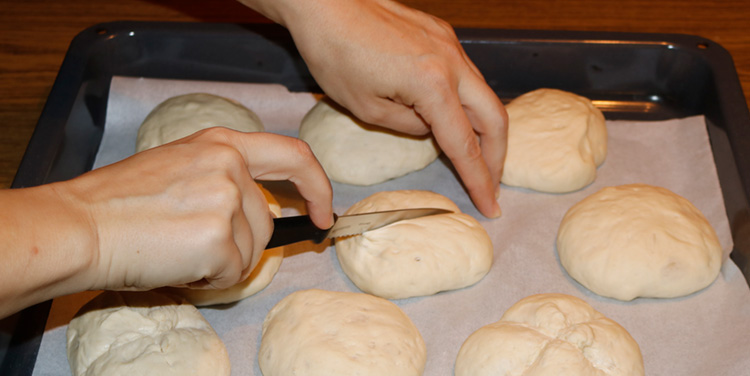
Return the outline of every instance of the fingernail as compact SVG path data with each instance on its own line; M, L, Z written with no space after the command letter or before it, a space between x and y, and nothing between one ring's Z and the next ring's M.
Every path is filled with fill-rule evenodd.
M499 205L500 204L495 204L495 207L493 211L492 218L498 218L502 216L502 211Z

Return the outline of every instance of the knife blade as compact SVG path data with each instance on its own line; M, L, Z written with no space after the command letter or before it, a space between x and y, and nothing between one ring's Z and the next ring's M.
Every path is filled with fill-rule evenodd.
M414 208L410 209L391 210L338 216L334 214L334 225L329 229L320 229L315 226L308 215L274 218L274 230L266 249L273 248L306 240L312 240L318 244L325 239L354 235L379 228L398 221L432 215L450 213L450 210L434 208Z

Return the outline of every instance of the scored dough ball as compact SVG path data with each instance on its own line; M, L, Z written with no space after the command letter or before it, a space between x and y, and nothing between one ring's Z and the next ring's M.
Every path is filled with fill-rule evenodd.
M523 187L542 192L559 193L571 192L584 187L595 180L597 167L604 162L607 151L607 130L604 116L588 99L571 93L553 89L539 89L520 96L509 103L506 107L509 116L508 145L502 181L506 185Z
M197 306L205 306L235 302L253 295L262 290L269 285L276 273L279 269L284 256L284 247L278 247L270 249L265 249L258 263L247 279L231 287L224 289L202 289L180 288L167 287L159 290L166 292L182 296L189 302ZM277 217L281 217L281 208L279 203L267 189L258 184L268 203L270 211Z
M345 214L351 214L407 208L443 208L454 212L400 221L359 235L335 239L335 246L338 259L344 272L361 290L387 299L395 299L431 295L442 291L458 289L472 285L482 279L489 271L493 258L493 246L490 238L483 226L471 216L460 212L459 208L448 198L433 192L416 190L378 192L351 206Z
M539 294L524 298L507 310L499 321L485 326L470 335L461 347L455 365L455 376L492 376L496 375L555 376L605 375L610 376L635 376L644 375L643 359L638 344L623 327L603 315L579 298L562 294Z
M201 130L213 127L223 127L244 132L258 132L263 131L264 127L260 119L255 113L239 103L227 98L205 93L192 93L169 98L155 107L144 120L139 129L136 142L136 153L180 139Z
M418 329L400 308L387 300L363 293L335 292L312 289L292 293L273 307L264 319L258 362L264 376L335 376L339 375L378 376L421 376L426 362L426 347Z
M686 199L666 189L642 184L633 184L605 188L579 202L567 211L558 230L557 247L561 263L571 277L592 291L600 295L626 301L639 297L669 298L686 295L704 288L713 282L719 273L722 261L722 250L715 231L700 211Z
M332 101L324 99L318 102L306 115L302 120L299 132L299 138L307 142L330 178L337 182L363 186L377 184L424 168L436 159L440 152L432 136L418 137L396 132L388 129L364 123Z
M85 375L230 375L230 362L225 346L210 325L195 307L178 298L153 292L104 292L85 305L70 323L67 330L67 356L74 376Z

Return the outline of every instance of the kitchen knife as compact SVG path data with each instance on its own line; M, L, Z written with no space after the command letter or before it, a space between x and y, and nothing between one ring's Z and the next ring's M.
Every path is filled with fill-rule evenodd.
M409 219L438 214L451 213L450 210L431 208L415 208L355 214L338 216L334 215L334 225L329 229L320 229L315 226L308 215L274 218L274 230L266 249L273 248L306 240L312 240L318 244L326 238L333 238L359 234L367 231L376 229L401 220Z

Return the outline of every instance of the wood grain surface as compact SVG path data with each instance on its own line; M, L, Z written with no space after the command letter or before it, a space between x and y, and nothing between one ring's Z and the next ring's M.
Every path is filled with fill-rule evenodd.
M108 2L99 0L0 0L0 188L9 188L70 42L77 33L94 24L119 20L217 22L269 22L233 0L121 0ZM703 1L699 0L438 0L404 0L405 4L442 18L455 27L513 29L531 29L679 33L697 35L719 43L732 54L746 98L750 97L750 0Z

